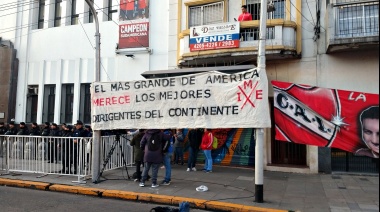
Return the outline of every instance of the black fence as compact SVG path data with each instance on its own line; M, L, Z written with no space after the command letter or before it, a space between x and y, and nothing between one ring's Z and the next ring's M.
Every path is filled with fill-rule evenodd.
M367 157L365 156L356 156L352 153L332 148L331 151L331 161L332 171L345 172L366 173L379 173L379 159Z

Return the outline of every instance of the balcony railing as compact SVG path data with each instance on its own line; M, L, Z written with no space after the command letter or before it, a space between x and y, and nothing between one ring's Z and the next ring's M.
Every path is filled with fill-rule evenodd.
M360 37L379 36L379 4L376 0L376 2L360 3L356 3L346 4L348 3L334 5L335 21L335 38L351 38Z

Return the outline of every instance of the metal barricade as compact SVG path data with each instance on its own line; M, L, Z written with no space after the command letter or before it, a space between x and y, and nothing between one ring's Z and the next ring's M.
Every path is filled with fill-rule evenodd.
M133 148L130 144L130 140L132 139L132 136L128 135L122 135L121 134L119 143L115 144L116 135L111 135L113 136L102 136L101 141L101 153L100 158L102 163L104 162L109 152L111 151L112 145L116 145L112 155L109 160L104 170L105 171L117 169L123 167L123 159L121 156L121 152L122 150L124 154L124 158L127 166L132 166L133 164ZM120 147L121 144L121 149Z

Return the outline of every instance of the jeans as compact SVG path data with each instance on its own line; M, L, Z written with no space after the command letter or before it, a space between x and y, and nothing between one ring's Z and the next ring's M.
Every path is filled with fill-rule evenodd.
M145 162L145 164L143 172L142 181L140 182L145 183L146 179L147 179L148 173L151 167L152 167L152 184L156 184L157 182L157 177L160 164L154 163Z
M166 153L164 157L163 164L164 162L165 170L165 179L163 179L167 182L170 182L171 180L171 158L173 153Z
M198 149L194 149L190 146L189 145L189 149L188 164L188 168L190 168L190 169L195 167L197 159L198 151Z
M212 171L212 166L213 162L211 154L211 150L203 150L205 157L206 157L205 162L204 169L207 171Z
M185 163L184 162L183 155L183 147L176 147L175 150L175 163L179 164L179 159L181 159L181 164Z

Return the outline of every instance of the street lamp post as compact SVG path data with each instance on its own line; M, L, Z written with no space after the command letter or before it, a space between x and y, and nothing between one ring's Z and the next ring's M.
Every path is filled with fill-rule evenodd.
M99 130L95 130L93 134L92 156L92 182L95 183L97 182L100 171L100 140L101 136ZM96 44L95 49L95 62L96 66L95 75L95 82L99 82L100 80L100 38L99 27L99 23L96 11L91 1L92 0L85 0L89 7L94 17L96 30L95 35Z
M256 129L256 136L255 159L255 202L262 203L264 202L263 186L264 176L263 166L264 162L264 131L261 127L260 129ZM265 58L266 50L266 33L267 27L266 29L267 15L267 0L261 0L260 28L259 29L259 44L257 61L258 71L261 72L266 72L266 56Z

